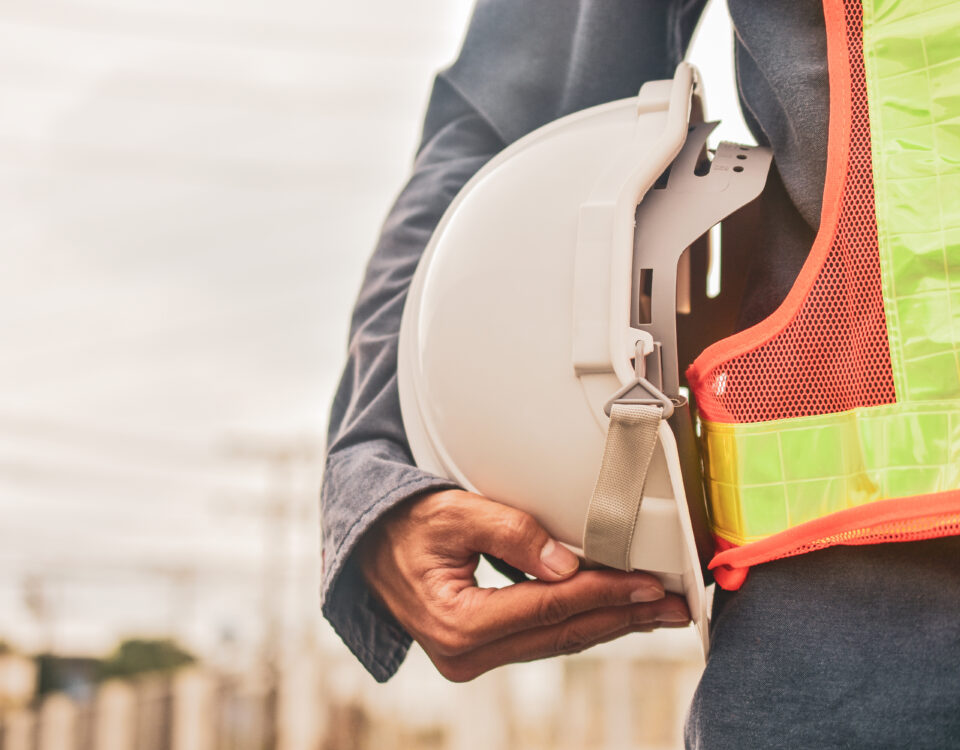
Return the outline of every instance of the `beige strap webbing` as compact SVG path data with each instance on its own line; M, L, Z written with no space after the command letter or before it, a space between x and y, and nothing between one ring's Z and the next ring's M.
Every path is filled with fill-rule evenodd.
M588 559L622 570L631 570L629 559L631 545L640 509L646 477L656 444L663 408L659 405L614 403L611 409L610 420L600 472L588 508L584 530L583 551Z

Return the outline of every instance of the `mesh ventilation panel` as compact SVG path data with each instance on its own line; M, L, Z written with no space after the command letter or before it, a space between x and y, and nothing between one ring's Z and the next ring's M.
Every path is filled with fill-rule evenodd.
M758 422L845 411L855 408L895 402L895 394L884 314L875 213L870 133L862 43L862 8L859 0L844 1L851 80L850 131L847 164L838 219L825 262L793 321L755 349L725 361L706 372L697 391L699 411L709 420L724 422Z

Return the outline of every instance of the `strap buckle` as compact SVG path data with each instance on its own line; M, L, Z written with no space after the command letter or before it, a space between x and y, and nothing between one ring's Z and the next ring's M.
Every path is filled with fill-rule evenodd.
M604 412L609 418L614 404L635 405L659 405L663 409L661 419L669 419L674 411L674 404L671 399L645 377L646 373L646 364L641 342L638 342L635 354L635 375L633 379L613 394L604 407Z

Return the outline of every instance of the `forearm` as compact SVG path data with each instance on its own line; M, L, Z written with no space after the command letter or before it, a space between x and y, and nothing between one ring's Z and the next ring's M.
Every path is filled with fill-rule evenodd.
M391 210L368 268L353 317L348 360L332 406L321 504L323 533L323 612L358 658L377 679L386 680L399 665L411 639L371 596L356 567L352 554L360 538L381 515L402 501L428 490L454 487L452 482L424 473L414 466L403 430L398 394L396 364L399 329L406 292L419 258L444 210L462 186L504 144L484 120L466 103L442 76L436 80L427 119L438 125L433 132L427 130L410 179Z
M367 271L352 321L348 361L332 407L322 499L323 549L323 612L354 652L377 679L384 680L399 666L410 638L370 595L353 558L357 542L386 511L412 496L454 485L450 482L424 473L414 466L404 433L398 395L396 366L399 329L406 292L420 256L444 211L469 178L508 143L562 114L601 102L634 94L645 80L669 76L675 61L666 27L672 12L679 24L689 3L630 0L595 2L568 0L491 0L479 3L458 61L436 80L425 120L423 139L412 176L391 211Z

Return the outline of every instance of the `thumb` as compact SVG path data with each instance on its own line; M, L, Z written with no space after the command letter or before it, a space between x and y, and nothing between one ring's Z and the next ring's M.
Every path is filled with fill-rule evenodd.
M545 529L530 515L524 512L485 498L474 496L471 500L470 516L471 522L466 532L466 541L473 551L491 554L523 572L545 581L556 581L571 577L579 568L579 560L575 554L551 537Z

